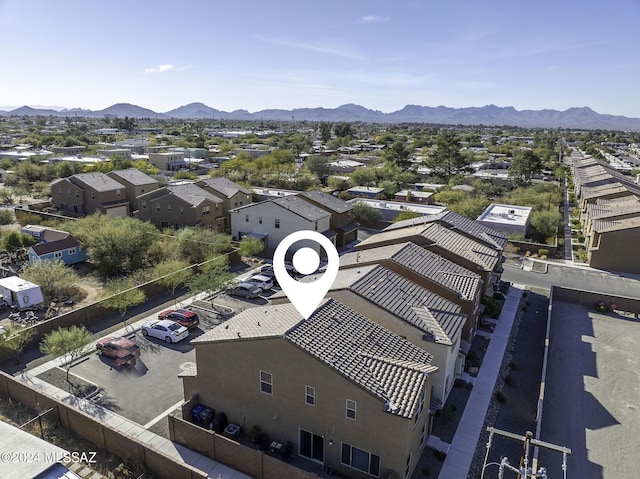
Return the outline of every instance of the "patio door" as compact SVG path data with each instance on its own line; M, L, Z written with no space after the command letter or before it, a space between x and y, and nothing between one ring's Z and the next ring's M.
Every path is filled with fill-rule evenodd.
M304 430L300 429L300 449L299 454L312 460L322 463L324 463L324 439L323 437Z

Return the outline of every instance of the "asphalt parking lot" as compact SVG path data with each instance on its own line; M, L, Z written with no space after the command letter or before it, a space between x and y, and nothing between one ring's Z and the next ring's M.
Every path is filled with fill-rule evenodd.
M99 404L143 426L149 427L173 410L183 399L182 381L177 374L195 363L195 349L190 341L245 309L268 304L267 298L280 289L274 288L256 299L248 300L221 294L210 300L195 301L188 307L198 314L201 324L189 332L189 337L175 344L168 344L159 339L144 337L139 329L126 336L140 345L141 353L134 367L130 369L119 370L113 367L113 360L97 353L90 354L86 359L71 367L70 372L75 376L100 388L100 392L95 401ZM157 316L152 315L135 324L137 328L142 322L153 319Z
M178 376L181 371L194 363L195 359L194 347L187 342L203 332L196 329L190 332L189 338L174 344L168 344L156 338L144 338L140 331L128 336L140 346L141 353L134 367L128 370L115 370L112 359L95 353L90 355L88 359L73 366L69 372L82 379L97 385L102 389L97 403L142 425L146 424L163 412L182 400L182 383Z

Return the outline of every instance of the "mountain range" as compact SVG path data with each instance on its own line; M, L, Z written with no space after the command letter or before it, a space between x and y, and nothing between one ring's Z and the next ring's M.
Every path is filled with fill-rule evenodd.
M165 112L158 112L128 103L119 103L102 110L95 111L78 108L57 110L49 108L34 108L25 106L8 111L0 111L0 116L42 116L103 118L107 116L120 117L167 119L211 119L303 121L350 122L360 121L370 123L421 123L467 125L504 126L514 126L534 128L562 128L624 130L640 131L640 118L632 118L598 113L587 107L576 107L561 111L549 109L539 110L517 110L512 107L500 107L493 105L478 107L452 108L443 106L434 107L414 105L408 105L400 110L389 113L369 109L359 105L347 104L334 108L297 108L292 110L278 109L267 109L251 113L244 109L227 112L196 102Z

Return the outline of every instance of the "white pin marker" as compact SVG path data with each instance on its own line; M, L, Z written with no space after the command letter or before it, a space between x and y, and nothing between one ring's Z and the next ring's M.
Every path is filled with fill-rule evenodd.
M308 319L316 309L332 285L337 275L339 268L339 258L337 250L331 241L325 236L317 232L308 230L302 230L289 235L282 240L274 252L273 263L273 271L282 290L304 319ZM322 277L312 282L300 282L291 277L285 267L285 255L291 245L300 240L309 240L319 243L326 252L328 262L327 267ZM320 258L317 252L309 247L303 247L295 252L292 260L294 268L302 274L310 274L316 271L320 263Z

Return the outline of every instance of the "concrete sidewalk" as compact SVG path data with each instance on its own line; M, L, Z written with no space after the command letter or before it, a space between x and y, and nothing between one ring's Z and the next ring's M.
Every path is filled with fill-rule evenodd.
M462 479L468 477L469 471L491 399L494 388L502 363L513 324L525 286L512 284L507 296L500 315L485 354L466 406L440 472L439 479Z

